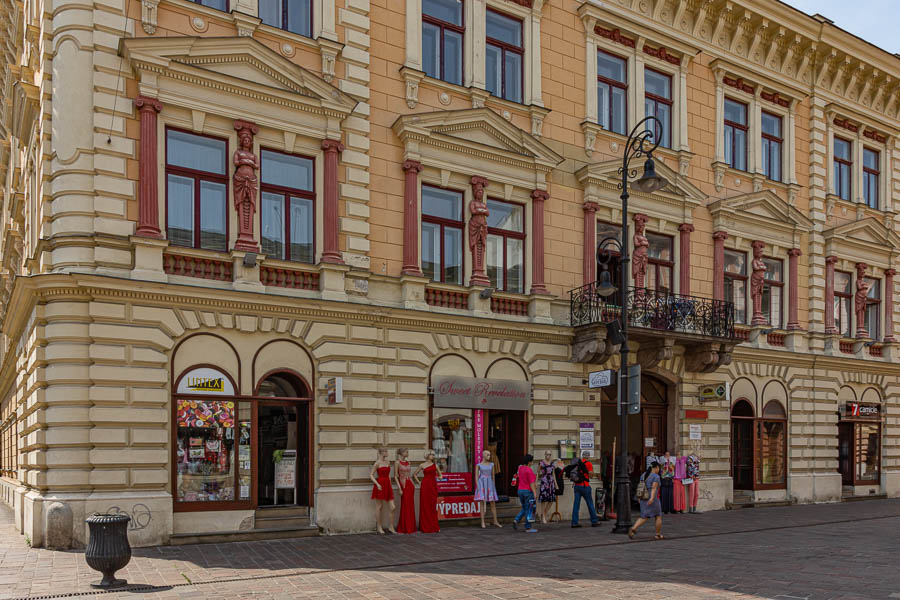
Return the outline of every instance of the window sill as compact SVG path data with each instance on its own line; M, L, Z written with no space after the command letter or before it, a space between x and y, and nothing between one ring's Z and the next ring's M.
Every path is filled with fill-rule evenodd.
M850 210L854 211L856 220L872 217L878 218L885 217L889 217L895 214L892 210L888 210L874 209L863 203L850 200L846 200L834 194L826 194L826 216L832 215L836 208L840 207L841 212L841 216L846 216Z
M596 122L585 120L580 124L584 135L585 143L584 149L586 156L591 157L594 151L600 151L596 146L597 138L601 134L610 140L610 153L619 157L629 137L604 128ZM678 164L678 174L685 177L689 175L689 166L694 154L686 150L678 150L660 146L653 152L656 156L670 159Z
M541 137L543 120L550 111L542 106L534 104L517 103L491 95L486 90L454 84L427 76L424 72L404 65L399 71L406 85L406 100L409 108L414 109L419 104L418 95L419 87L423 84L442 91L439 95L439 100L442 105L448 106L451 101L451 94L462 97L471 103L473 108L481 108L488 107L496 109L505 119L511 120L513 114L531 117L531 134L537 137Z

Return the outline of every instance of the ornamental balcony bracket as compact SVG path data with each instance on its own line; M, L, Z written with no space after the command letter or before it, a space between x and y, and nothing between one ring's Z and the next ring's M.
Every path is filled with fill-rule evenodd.
M609 343L606 338L607 332L605 325L601 323L576 328L572 349L572 361L577 363L596 364L600 365L605 363L620 350L620 345Z
M688 371L702 373L712 373L722 366L726 366L731 363L734 344L720 343L708 343L706 344L697 344L686 348L685 353L685 369Z

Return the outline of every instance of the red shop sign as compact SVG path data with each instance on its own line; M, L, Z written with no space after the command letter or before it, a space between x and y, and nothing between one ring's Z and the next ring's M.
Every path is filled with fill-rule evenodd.
M872 403L867 403L849 402L846 403L845 416L855 418L867 418L876 419L880 417L880 405Z
M685 410L685 419L696 419L703 420L708 419L708 410Z
M443 473L443 477L437 480L437 488L439 493L449 493L468 492L472 490L472 483L473 473Z
M467 496L439 497L437 506L438 516L440 520L480 517L480 508L481 502L476 502L473 495Z

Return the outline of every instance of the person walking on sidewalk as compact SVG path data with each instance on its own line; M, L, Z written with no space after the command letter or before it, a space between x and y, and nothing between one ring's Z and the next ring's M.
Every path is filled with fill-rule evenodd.
M591 463L588 459L590 457L589 452L584 451L581 458L566 468L567 475L573 483L573 493L574 497L571 527L574 528L582 527L579 523L579 516L581 500L583 499L587 505L590 517L592 527L598 526L599 520L594 504L592 496L592 489L590 483L590 478L593 473L593 467Z
M653 461L641 478L637 492L637 496L640 503L640 517L629 531L628 536L633 539L638 528L651 518L655 518L655 539L660 540L665 539L661 532L662 520L661 502L659 497L660 487L660 479L659 474L660 466L658 462Z
M533 458L532 454L526 454L523 458L522 464L518 468L517 472L514 479L518 493L518 497L522 508L513 521L513 528L518 530L518 524L524 517L525 523L525 531L528 533L536 533L537 531L533 526L534 515L536 503L535 498L537 491L537 479L535 473L532 468Z

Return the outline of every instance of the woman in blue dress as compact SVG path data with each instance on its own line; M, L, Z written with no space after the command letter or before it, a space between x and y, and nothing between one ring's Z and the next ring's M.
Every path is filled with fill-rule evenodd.
M490 451L485 450L482 454L483 459L480 463L476 465L475 473L476 477L476 492L473 500L481 502L481 527L486 528L485 522L486 504L490 503L493 515L493 524L498 528L502 527L498 521L496 510L496 502L498 498L494 481L493 464Z
M637 529L639 528L651 518L655 518L655 539L660 540L665 539L661 532L662 522L662 517L661 502L659 496L660 491L659 462L653 461L641 478L644 483L649 494L647 499L639 499L640 505L640 517L628 532L629 538L634 538Z

